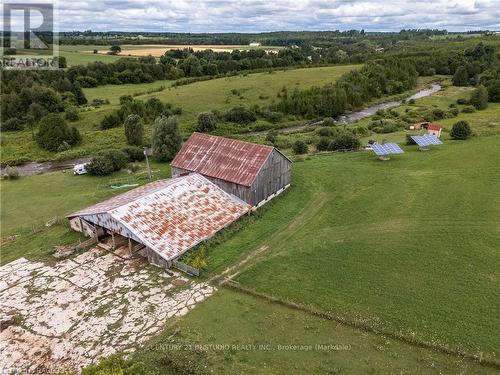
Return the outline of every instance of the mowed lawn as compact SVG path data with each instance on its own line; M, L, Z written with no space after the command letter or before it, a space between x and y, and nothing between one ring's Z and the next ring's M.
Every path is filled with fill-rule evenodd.
M408 147L406 154L394 157L390 162L381 162L368 153L357 153L314 157L294 165L292 190L276 201L260 219L252 223L212 251L209 259L215 272L228 260L267 245L268 251L258 256L256 264L235 279L244 286L284 299L311 306L347 320L433 344L482 353L489 358L500 346L498 304L500 297L500 252L498 240L500 231L500 136L461 141L447 141L443 146L424 153L417 151L416 147Z
M165 331L130 357L132 363L141 363L153 374L171 374L167 358L182 358L182 363L193 363L198 367L207 369L207 373L222 374L421 374L490 374L493 370L463 359L406 344L311 315L305 312L222 288L218 293L203 302L182 319L166 327ZM192 350L174 350L176 344L183 348L191 346ZM206 350L195 350L195 344Z

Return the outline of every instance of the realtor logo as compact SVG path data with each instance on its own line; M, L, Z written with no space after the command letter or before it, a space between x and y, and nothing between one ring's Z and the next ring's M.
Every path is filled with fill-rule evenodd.
M55 7L53 2L32 2L28 3L16 2L6 0L3 5L2 56L2 67L9 69L58 69L59 67L57 35L55 31Z

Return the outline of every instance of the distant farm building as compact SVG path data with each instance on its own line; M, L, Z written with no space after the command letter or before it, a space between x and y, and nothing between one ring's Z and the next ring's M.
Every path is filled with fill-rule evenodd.
M441 135L442 128L440 125L429 122L421 122L415 124L414 127L415 130L426 130L429 135L434 135L439 138Z
M252 42L248 44L250 45L248 46L254 47L261 46L261 43L257 42Z
M194 172L204 176L226 192L239 198L254 207L260 206L290 186L291 180L291 160L274 147L249 143L231 139L199 133L193 133L189 140L183 144L182 148L171 163L172 176L177 177L187 175Z
M440 125L429 123L428 127L427 128L427 132L429 135L433 135L439 138L440 138L442 130L442 128Z
M171 267L173 262L191 248L210 237L248 212L252 207L239 199L227 193L206 178L198 174L191 174L183 177L153 182L74 213L68 216L72 229L92 237L100 237L106 234L112 235L114 248L115 239L128 241L128 246L131 253L138 251L152 263L164 267Z

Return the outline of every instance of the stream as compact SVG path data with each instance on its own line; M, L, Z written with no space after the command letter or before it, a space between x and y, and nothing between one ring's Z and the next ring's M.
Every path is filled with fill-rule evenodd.
M91 158L81 158L59 162L31 162L16 167L20 176L28 176L48 172L58 171L71 169L77 164L89 162ZM383 103L341 116L335 120L341 124L348 124L359 120L365 117L371 116L381 109L387 109L395 107L401 104L403 100L396 100ZM441 89L441 85L434 83L430 88L424 89L407 98L406 100L423 98L437 92ZM290 133L301 130L314 127L321 124L322 121L315 122L281 129L276 129L278 133ZM246 135L263 135L268 134L269 130L246 133ZM4 176L5 168L1 167L0 175Z
M352 123L366 117L374 115L379 110L392 108L401 105L403 100L395 100L368 107L358 111L340 116L335 121L340 124L347 124ZM423 89L406 99L407 100L422 98L433 94L437 92L441 89L441 85L433 83L431 87L426 89ZM320 125L323 121L315 121L315 122L286 128L276 129L277 132L285 134L314 127ZM261 131L246 133L244 133L250 135L263 135L268 134L269 130Z

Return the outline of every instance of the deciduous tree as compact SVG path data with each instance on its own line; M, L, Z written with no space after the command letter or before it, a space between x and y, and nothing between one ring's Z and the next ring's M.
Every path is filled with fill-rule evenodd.
M176 117L170 117L160 116L155 120L153 129L152 142L153 156L157 158L160 161L168 161L172 160L180 149L182 142L182 138L179 131Z

